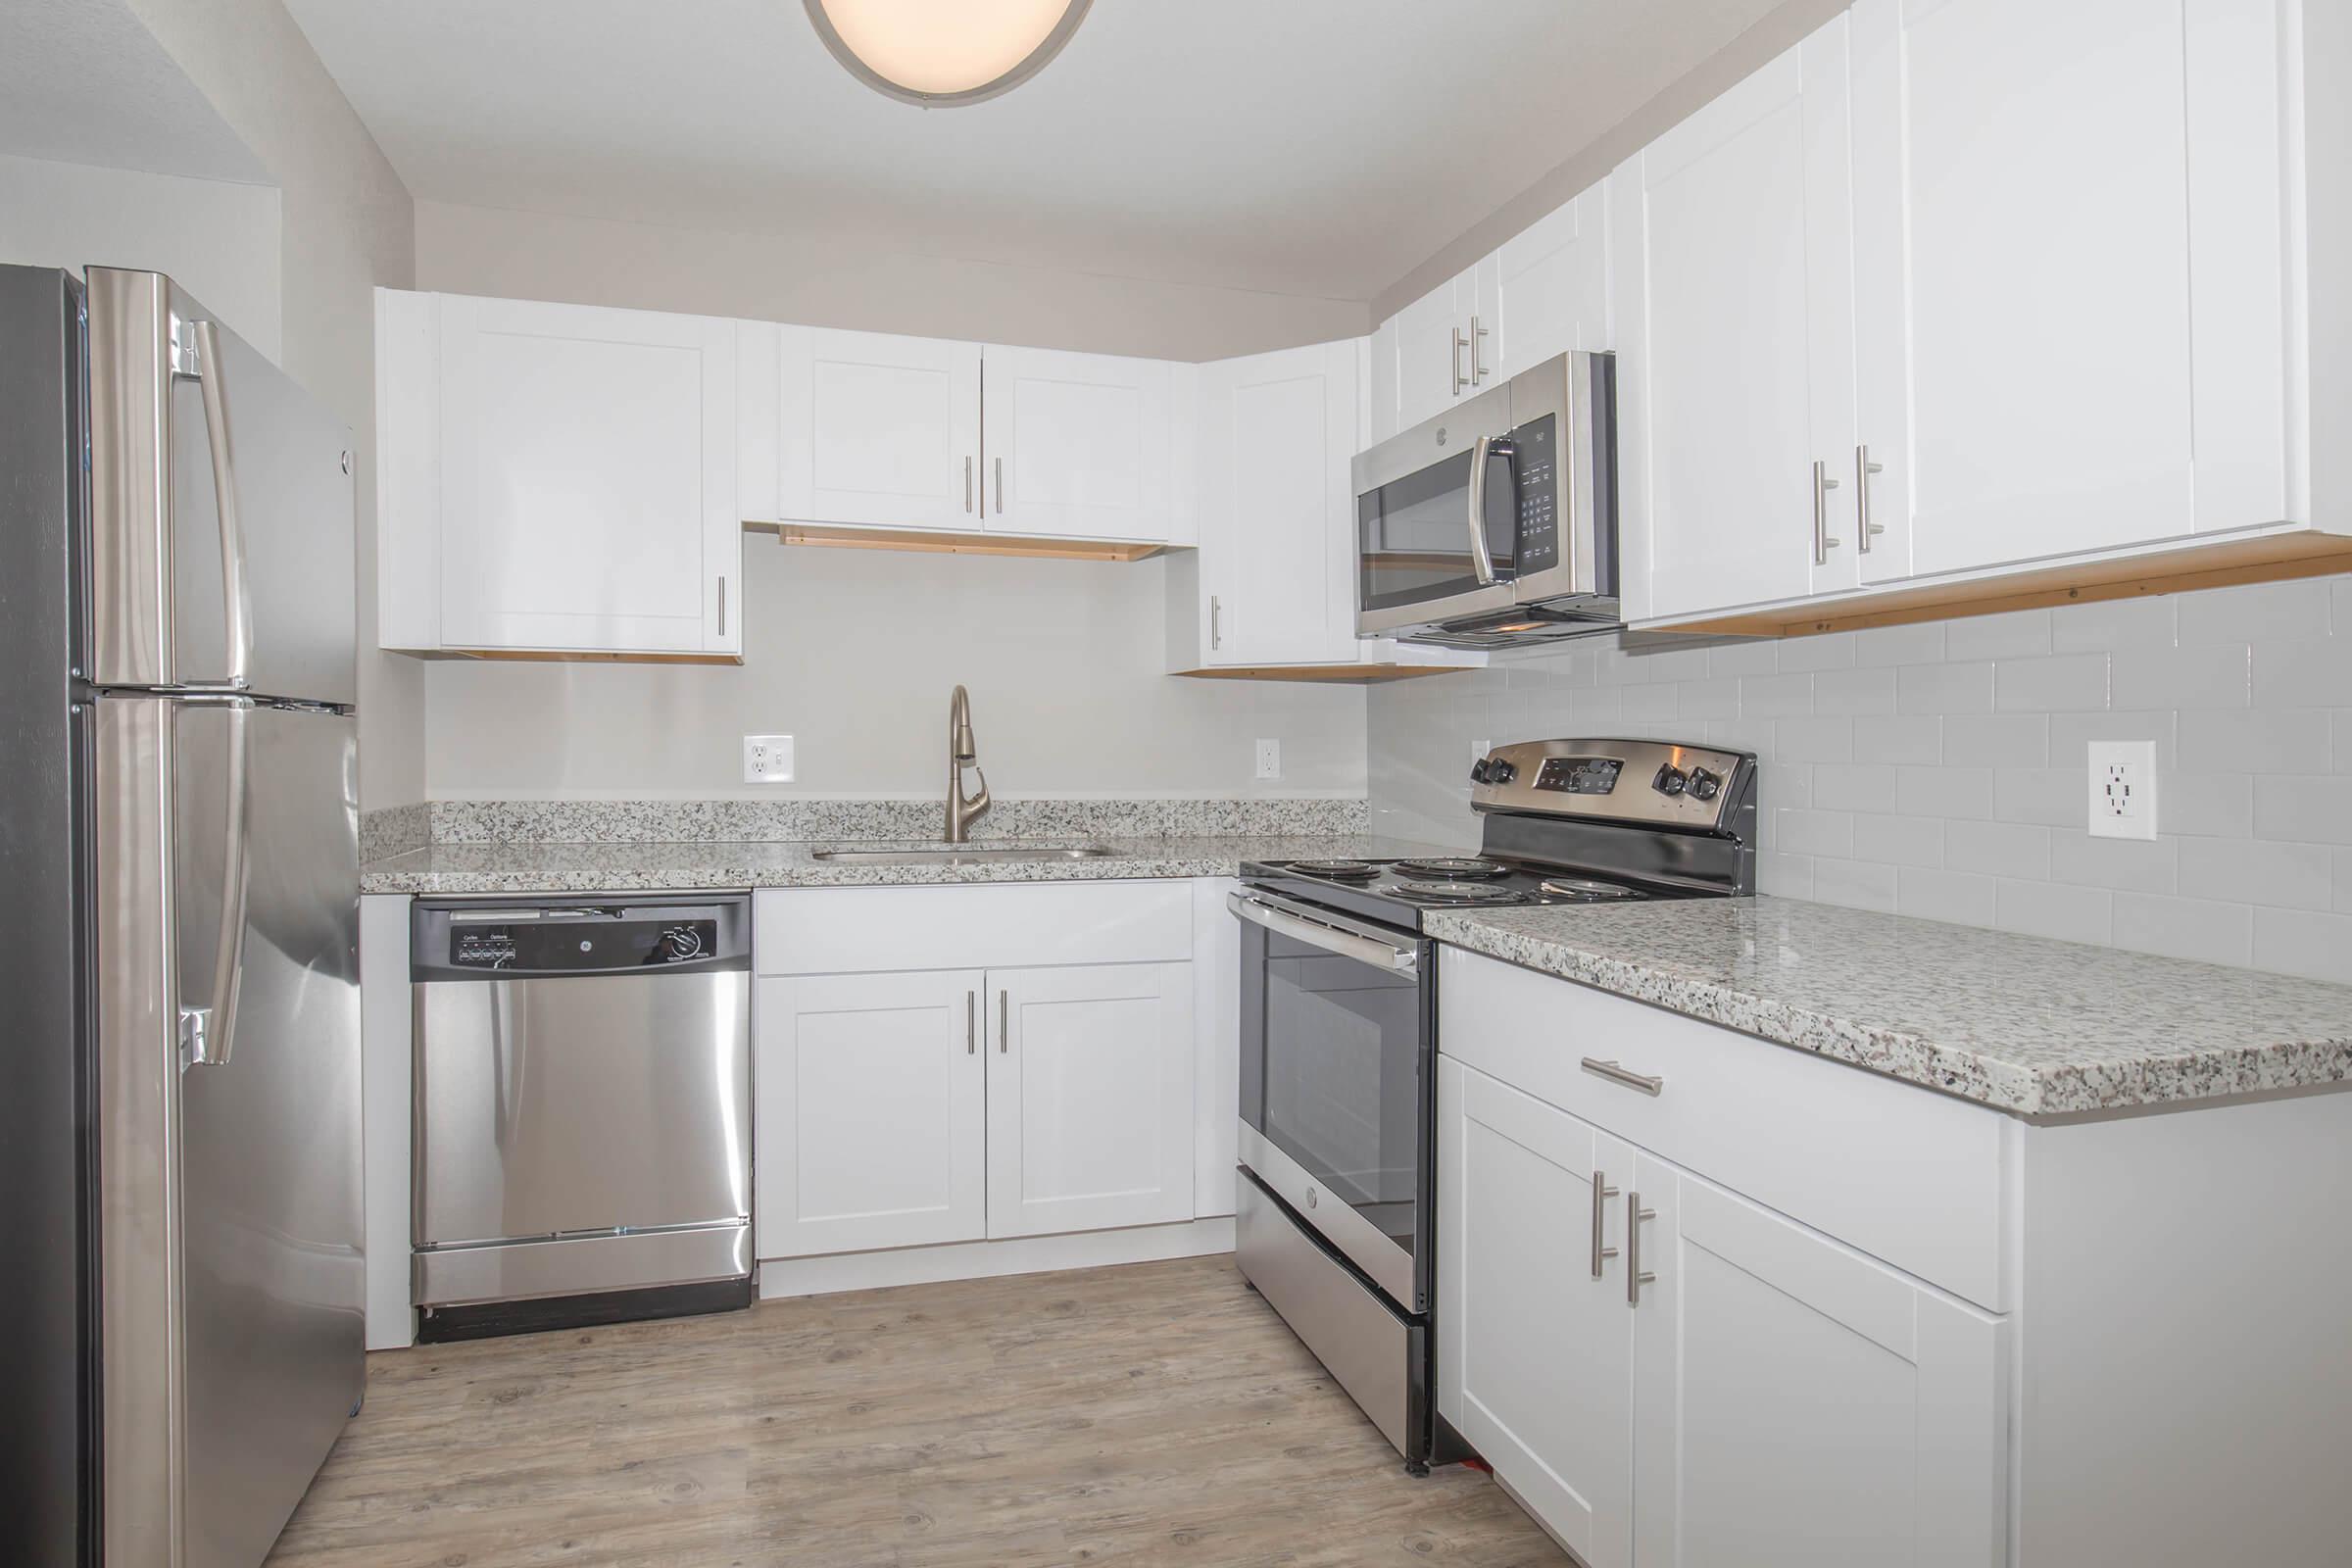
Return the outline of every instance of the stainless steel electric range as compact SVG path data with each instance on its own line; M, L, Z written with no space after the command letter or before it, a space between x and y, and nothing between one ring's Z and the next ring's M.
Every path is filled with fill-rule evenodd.
M1436 1150L1437 961L1424 922L1432 911L1732 896L1754 892L1756 760L1746 753L1643 740L1565 739L1499 746L1472 765L1472 807L1484 819L1480 854L1382 860L1303 859L1246 863L1229 905L1242 921L1238 1264L1419 1474L1467 1451L1435 1410Z

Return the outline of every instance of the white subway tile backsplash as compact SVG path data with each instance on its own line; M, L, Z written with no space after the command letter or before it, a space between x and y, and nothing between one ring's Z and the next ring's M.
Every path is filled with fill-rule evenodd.
M1813 674L1814 712L1822 714L1882 715L1894 713L1896 694L1895 670L1886 668L1826 670Z
M1855 661L1855 633L1827 633L1818 635L1787 638L1779 643L1778 669L1783 672L1798 672L1852 668ZM1755 674L1769 671L1748 671Z
M2089 711L2109 706L2109 656L2101 652L2037 658L2006 659L1997 662L1996 709L2005 712Z
M1841 717L1792 717L1776 720L1777 753L1789 760L1801 762L1844 763L1853 760L1853 720Z
M2170 835L2242 840L2253 833L2253 776L2246 774L2171 772L2159 766L2158 831Z
M1980 767L1925 766L1902 766L1895 768L1897 811L1906 814L1939 817L1988 818L1995 814L1995 769Z
M1810 714L1812 710L1812 674L1743 676L1740 681L1741 713L1747 717L1779 717Z
M2052 651L2051 611L2038 609L2005 613L1967 617L1950 621L1945 628L1947 660L1996 659L2047 655Z
M2339 848L2333 852L2333 908L2339 912L2352 912L2352 848Z
M2331 718L2333 762L2331 771L2338 773L2352 773L2352 710L2334 712Z
M1904 763L1932 765L1941 760L1944 719L1934 715L1863 715L1854 719L1854 756L1857 762L1893 764Z
M2245 643L2225 643L2162 650L2150 650L2115 661L2109 706L2118 710L2225 709L2245 708L2250 702L2250 657Z
M1671 720L1679 717L1680 686L1671 683L1629 686L1624 689L1620 714L1628 722Z
M1599 733L1618 722L1623 716L1623 688L1616 685L1574 690L1570 695L1569 712L1573 728L1584 733Z
M1707 675L1718 676L1769 675L1780 670L1781 641L1774 639L1757 639L1751 641L1728 643L1707 649Z
M1854 764L1820 764L1813 769L1813 803L1823 808L1875 812L1891 812L1896 809L1895 775L1892 766Z
M1946 765L2038 767L2050 764L2050 719L2040 714L1951 715L1942 721L1943 754L1941 760Z
M2051 648L2056 653L2131 650L2172 646L2176 639L2176 595L2153 595L2058 608L2052 611Z
M2186 959L2243 966L2251 961L2253 909L2244 905L2213 902L2205 899L2119 892L2113 898L2113 942L2118 947Z
M1733 719L1740 715L1740 681L1732 676L1686 681L1681 684L1681 716L1686 719Z
M2217 588L2179 596L2177 636L2180 646L2209 643L2245 643L2261 638L2315 638L2328 636L2330 628L2329 585L2325 579L2303 579Z
M2253 832L2258 838L2320 844L2352 844L2352 777L2275 774L2255 777Z
M1846 858L1852 855L1852 815L1843 811L1782 808L1774 812L1775 831L1774 848L1783 853Z
M1893 912L1897 905L1897 868L1891 865L1846 859L1819 859L1813 863L1813 898L1819 902L1854 907Z
M1851 854L1854 858L1911 866L1932 867L1943 864L1944 841L1942 820L1936 818L1870 813L1852 815L1850 833Z
M1994 770L1994 817L2003 821L2061 826L2081 825L2086 818L2087 766L2070 768L2003 768Z
M2182 771L2270 772L2320 773L2330 770L2330 714L2317 710L2184 710L2179 717L2177 763Z
M1855 633L1855 665L1868 667L1938 663L1945 659L1945 622L1920 622L1911 624L1867 629Z
M2094 741L2144 741L2154 744L2158 767L2172 767L2176 757L2177 714L2169 710L2067 713L2049 714L2051 765L2087 765L2087 745Z
M2257 638L2251 646L2252 705L2262 709L2334 708L2347 706L2347 693L2352 691L2352 626L2346 626L2341 634L2329 638L2302 640Z
M1905 915L1988 927L1995 921L1996 884L1992 877L1965 872L1906 865L1897 871L1897 911Z
M1767 895L1810 900L1814 895L1813 863L1810 858L1768 852L1759 854L1757 859L1757 886L1759 892Z
M1996 883L1995 924L2003 929L2063 940L2109 946L2113 929L2112 893L2107 890L2049 883L2002 879Z
M2352 915L2257 907L2254 912L2254 963L2256 967L2341 983L2352 983Z
M1896 712L1911 714L1984 713L1992 711L1994 691L1994 664L1981 662L1964 663L1904 665L1898 669Z
M2173 839L2139 840L2092 837L2083 829L2053 829L2050 840L2052 880L2063 883L2167 895L2177 890L2179 842Z
M2179 841L2179 892L2184 897L2325 910L2332 906L2334 894L2332 858L2309 845L2254 840L2189 838Z
M2040 881L2049 879L2051 861L2050 841L2052 828L2023 823L1954 819L1943 823L1945 842L1943 864L1950 869L2015 879Z

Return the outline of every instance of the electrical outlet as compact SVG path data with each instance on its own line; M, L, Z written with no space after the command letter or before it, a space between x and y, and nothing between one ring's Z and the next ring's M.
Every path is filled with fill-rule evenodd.
M1258 739L1255 744L1255 777L1259 780L1278 780L1281 776L1280 743L1277 739Z
M791 735L760 735L743 737L743 781L747 783L791 783L794 778L795 758L794 739Z
M2157 838L2157 799L2154 761L2155 748L2153 742L2091 742L2088 746L2088 831L2092 836L2147 840Z
M1472 762L1475 763L1484 760L1493 749L1491 741L1483 739L1474 740L1472 747Z

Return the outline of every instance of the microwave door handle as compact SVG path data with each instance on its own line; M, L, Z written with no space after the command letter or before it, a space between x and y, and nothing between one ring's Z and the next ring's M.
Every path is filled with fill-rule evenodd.
M1227 895L1228 908L1242 918L1329 953L1362 961L1392 972L1407 975L1417 973L1418 954L1413 948L1403 947L1300 916L1265 902L1237 893Z
M1482 435L1476 439L1471 455L1470 476L1467 491L1467 522L1471 548L1471 560L1477 582L1482 587L1495 585L1496 577L1484 527L1487 491L1486 471L1493 443L1492 439Z

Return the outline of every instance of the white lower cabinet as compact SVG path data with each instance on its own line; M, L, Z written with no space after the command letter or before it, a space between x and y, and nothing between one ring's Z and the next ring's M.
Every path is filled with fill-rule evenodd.
M1163 962L991 972L988 979L996 1000L987 1056L988 1235L994 1239L1188 1220L1193 1217L1194 1052L1190 964Z

